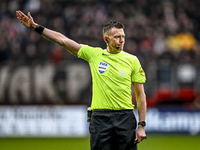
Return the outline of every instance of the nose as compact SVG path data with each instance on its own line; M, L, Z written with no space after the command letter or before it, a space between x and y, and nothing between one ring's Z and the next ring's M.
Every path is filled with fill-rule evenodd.
M124 37L120 37L120 43L124 43Z

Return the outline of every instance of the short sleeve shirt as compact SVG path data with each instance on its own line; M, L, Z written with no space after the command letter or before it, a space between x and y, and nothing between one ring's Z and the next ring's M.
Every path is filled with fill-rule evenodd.
M116 54L110 53L105 50L101 48L95 48L83 44L78 53L78 58L81 58L88 62L89 64L92 76L92 84L93 88L91 110L100 109L119 110L130 109L134 109L134 105L132 103L131 86L133 82L141 83L145 83L146 79L145 74L137 57L126 52L122 51Z

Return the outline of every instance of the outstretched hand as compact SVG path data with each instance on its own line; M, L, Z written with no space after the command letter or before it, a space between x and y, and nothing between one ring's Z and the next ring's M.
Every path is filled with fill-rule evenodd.
M28 15L26 15L22 12L20 11L16 11L17 19L25 26L31 29L35 29L37 25L34 21L31 15L30 16L30 12L28 12Z

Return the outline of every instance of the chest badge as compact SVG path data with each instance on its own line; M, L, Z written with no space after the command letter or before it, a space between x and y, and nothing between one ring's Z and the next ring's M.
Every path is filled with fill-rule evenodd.
M100 73L104 73L107 69L109 64L104 62L100 62L98 68L98 69Z
M123 71L121 71L120 74L121 77L125 76L125 72Z

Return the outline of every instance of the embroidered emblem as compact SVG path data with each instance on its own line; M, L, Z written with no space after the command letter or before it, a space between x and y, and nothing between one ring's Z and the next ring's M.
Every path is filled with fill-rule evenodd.
M108 54L104 53L102 53L102 55L106 56L110 56Z
M125 72L123 71L121 71L120 74L121 77L125 76Z
M98 68L98 69L100 73L104 73L106 71L109 64L104 62L100 62Z
M139 71L142 76L145 76L145 72L143 71L142 66Z

